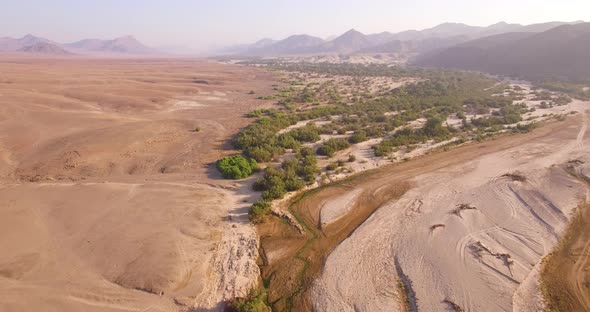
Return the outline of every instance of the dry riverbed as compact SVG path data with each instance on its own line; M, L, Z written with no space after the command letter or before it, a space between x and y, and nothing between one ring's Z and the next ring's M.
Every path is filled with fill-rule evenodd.
M262 249L266 257L262 267L263 277L270 288L270 300L278 310L291 307L293 311L366 311L399 310L415 307L425 311L459 308L469 311L526 310L532 299L538 306L542 305L537 272L542 257L552 250L569 222L575 208L586 199L587 187L566 170L567 163L575 160L582 166L587 162L588 146L586 142L587 117L584 113L561 122L551 122L527 134L502 136L485 142L463 146L447 151L439 151L405 162L383 167L307 193L293 202L289 209L306 228L304 237L291 227L277 219L261 227ZM321 220L321 216L339 216L334 224L325 226ZM339 229L338 234L330 233L331 226Z

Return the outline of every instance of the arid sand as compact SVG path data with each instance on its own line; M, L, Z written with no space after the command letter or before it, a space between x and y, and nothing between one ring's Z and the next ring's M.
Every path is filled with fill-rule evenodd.
M169 311L186 310L196 307L216 310L222 300L245 294L258 277L256 235L246 218L247 207L252 195L238 186L220 179L211 163L228 152L227 139L249 121L242 116L266 103L248 94L250 90L262 93L271 93L272 77L264 71L235 65L224 65L195 60L140 60L3 58L0 62L0 249L0 311Z
M400 281L406 289L410 311L416 308L421 311L445 311L454 303L466 311L539 311L538 266L542 257L553 249L575 209L582 201L588 201L588 186L566 172L567 163L576 160L584 166L590 161L587 128L588 112L551 125L551 129L538 129L525 140L513 145L509 140L521 140L516 136L499 139L507 147L491 153L484 152L460 163L411 176L408 172L385 168L366 184L357 186L364 191L390 184L408 180L415 186L399 199L382 206L329 255L320 277L314 283L311 300L315 311L388 311L403 310ZM499 144L493 140L484 145ZM333 200L342 201L338 194ZM462 204L465 209L457 211Z

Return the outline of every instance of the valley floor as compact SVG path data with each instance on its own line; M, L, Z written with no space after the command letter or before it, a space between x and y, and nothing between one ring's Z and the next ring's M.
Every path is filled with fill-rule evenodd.
M441 150L407 161L385 166L309 192L293 200L288 210L302 226L304 236L275 218L259 227L263 258L262 274L269 287L269 300L278 310L291 306L294 311L437 311L441 310L486 311L510 310L519 311L539 311L543 307L539 275L542 258L553 250L580 204L588 201L589 189L584 179L588 179L589 149L587 131L589 114L584 105L576 105L580 112L562 121L549 121L528 134L507 134L479 143L468 144L445 151ZM329 218L338 215L336 222Z

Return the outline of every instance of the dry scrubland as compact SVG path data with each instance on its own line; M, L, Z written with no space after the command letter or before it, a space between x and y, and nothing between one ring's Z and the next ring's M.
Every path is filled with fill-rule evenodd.
M0 63L0 233L0 311L173 311L198 307L215 307L221 300L246 293L259 271L252 261L257 255L255 234L244 215L250 193L236 190L236 185L220 181L211 163L226 153L228 137L248 122L241 116L267 103L256 99L249 91L270 92L271 75L253 68L223 65L199 61L155 60L111 60L4 58Z
M323 186L303 193L263 193L264 200L279 199L271 206L274 214L258 227L261 240L261 270L266 291L251 302L258 306L262 297L277 311L349 311L426 310L484 311L542 309L541 289L556 288L547 282L539 286L540 261L555 246L579 204L588 198L584 175L572 176L571 170L585 171L587 150L584 141L587 125L588 102L570 99L567 95L534 87L525 82L495 79L477 74L413 70L376 66L287 64L269 63L269 67L288 87L273 87L278 93L267 97L277 100L279 109L253 112L250 116L260 119L239 134L239 141L253 143L239 146L246 155L274 166L282 160L282 170L290 170L289 161L297 147L311 147L319 156L316 161L321 167L305 189ZM353 173L388 164L395 164L347 179ZM276 172L266 169L265 180ZM252 209L257 222L261 213ZM257 134L266 140L255 140Z
M552 122L526 134L504 136L481 143L467 145L447 151L439 151L410 161L388 166L319 189L296 199L289 209L305 227L305 235L279 221L272 220L260 226L263 261L263 276L271 286L267 296L279 311L291 306L293 311L497 311L501 310L530 311L543 311L542 293L548 289L565 311L587 308L587 244L582 240L572 240L559 250L550 265L560 267L566 279L555 279L555 273L542 279L540 275L542 257L551 252L580 204L589 200L588 173L587 113L561 121ZM325 225L323 217L339 215L337 220ZM587 212L583 212L582 222L587 222ZM567 289L559 293L555 289Z

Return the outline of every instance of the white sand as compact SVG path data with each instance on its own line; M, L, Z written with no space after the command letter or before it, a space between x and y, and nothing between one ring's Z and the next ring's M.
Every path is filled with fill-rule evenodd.
M326 225L332 223L336 221L350 212L354 205L358 196L363 192L359 189L358 189L351 192L347 193L340 197L334 200L329 201L322 206L320 214L320 220L322 225Z
M546 253L550 251L567 225L572 209L588 197L588 189L555 164L561 164L575 158L590 162L586 120L579 117L579 122L563 130L529 142L524 145L477 158L463 164L416 177L414 181L417 186L404 195L400 200L384 205L361 226L330 255L321 276L315 283L313 290L314 310L319 311L394 311L400 308L397 281L401 273L411 282L419 311L442 311L448 308L443 299L450 299L467 311L507 311L517 307L523 311L522 302L539 296L535 292L535 267ZM500 175L519 170L527 179L526 183L514 181ZM459 217L448 212L464 202L478 209L463 211ZM506 265L499 254L509 254L512 265ZM431 231L431 225L445 224Z

